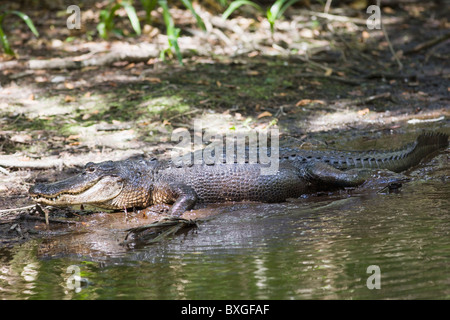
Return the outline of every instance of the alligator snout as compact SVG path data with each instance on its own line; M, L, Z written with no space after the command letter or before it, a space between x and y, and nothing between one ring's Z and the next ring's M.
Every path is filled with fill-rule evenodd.
M29 193L31 196L36 195L42 194L46 193L47 189L46 190L46 185L41 183L39 183L34 185L29 189Z

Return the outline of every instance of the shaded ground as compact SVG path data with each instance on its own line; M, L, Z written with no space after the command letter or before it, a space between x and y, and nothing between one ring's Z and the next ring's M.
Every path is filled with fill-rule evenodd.
M393 136L396 147L412 138L411 134L429 126L449 133L449 40L439 42L430 47L422 46L429 41L449 34L448 7L439 3L401 3L384 7L383 14L390 39L403 64L401 72L393 59L381 30L368 30L363 22L367 17L364 11L346 7L338 8L326 19L313 15L323 9L314 6L308 11L300 6L288 11L285 20L277 22L275 35L271 36L268 21L255 19L255 14L248 12L225 23L208 11L199 8L202 17L210 23L207 33L198 32L192 17L185 11L174 9L173 13L185 33L179 41L185 56L183 67L174 61L162 62L155 57L143 62L118 61L110 65L70 70L29 68L27 61L73 57L81 60L101 55L110 50L134 50L133 45L149 44L161 49L167 44L160 12L155 12L155 25L147 28L142 37L99 41L90 30L95 30L96 17L92 10L82 9L85 28L73 35L65 27L65 15L62 19L59 11L39 12L28 12L42 34L39 39L33 39L24 25L14 24L10 31L13 47L19 55L19 61L0 61L0 210L30 205L26 190L35 182L52 181L69 175L86 162L124 159L134 155L157 155L165 153L170 146L170 135L174 129L182 127L192 129L193 119L203 119L206 127L224 132L239 127L262 128L277 125L282 133L311 148L336 147L359 149L377 148L376 138ZM35 228L35 223L23 224L20 233L12 220L21 212L0 213L2 233L14 239ZM336 21L335 16L350 18L345 21ZM397 136L408 132L407 139Z

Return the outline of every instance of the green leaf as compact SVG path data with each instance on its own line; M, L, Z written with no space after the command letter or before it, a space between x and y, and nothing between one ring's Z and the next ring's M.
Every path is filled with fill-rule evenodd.
M238 1L233 1L224 13L223 12L222 19L226 19L236 10L243 5L248 5L252 6L262 12L264 12L264 11L261 6L251 1L245 0L236 0Z
M290 6L299 1L300 0L278 0L268 9L266 13L268 21L269 21L272 34L274 31L274 25L276 20L280 19L283 14Z
M97 29L101 38L106 39L107 39L107 33L106 26L105 22L101 22L97 24Z
M157 0L141 0L142 5L144 8L146 15L146 19L147 23L150 23L151 21L151 10L152 12L155 8L157 3Z
M29 17L29 16L19 11L6 11L6 13L10 13L15 14L21 18L27 25L32 32L37 38L39 35L39 34L33 23Z
M189 0L181 0L181 1L187 9L189 9L195 18L197 22L197 23L202 30L206 30L204 23L201 18L196 12L191 3Z
M180 29L176 28L175 27L172 17L170 14L169 8L167 2L167 0L158 0L159 5L162 7L163 11L163 18L166 26L168 38L169 45L172 52L176 55L180 65L183 65L181 52L178 43L177 39L178 40Z
M9 44L9 42L0 24L0 42L3 48L4 48L4 52L9 55L14 55L14 53Z
M287 8L291 6L300 0L289 0L291 1L286 1L288 2L284 4L281 8L278 13L278 17L276 18L280 18L284 13L287 9Z
M128 16L132 26L136 34L140 35L141 33L141 29L138 17L137 16L135 9L130 3L126 2L122 2L121 5L125 10Z

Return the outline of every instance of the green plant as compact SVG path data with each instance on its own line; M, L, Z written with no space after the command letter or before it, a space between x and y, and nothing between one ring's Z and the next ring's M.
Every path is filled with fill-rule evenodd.
M169 48L161 52L161 58L164 59L165 54L170 51L175 54L180 64L182 64L182 57L178 42L179 35L181 30L178 28L176 28L168 6L167 0L157 0L158 5L162 8L163 12L163 16L164 22L166 26L166 30L168 38ZM198 25L203 30L207 30L202 20L198 15L194 9L190 0L180 0L183 4L192 14L196 20ZM147 16L150 14L146 12ZM152 7L155 8L156 4ZM140 0L145 1L147 0Z
M113 1L109 3L111 4L110 8L105 10L101 10L100 15L100 21L97 27L99 34L103 39L107 39L109 31L114 31L118 32L118 30L114 29L114 18L116 15L116 11L121 8L124 8L128 16L132 26L137 35L141 35L141 29L138 17L137 16L136 11L131 2L125 1Z
M145 11L146 15L146 21L149 25L151 22L151 10L152 12L155 8L157 4L158 0L141 0L141 3Z
M166 0L158 0L159 5L162 7L163 12L163 16L167 31L168 40L169 48L161 52L161 58L164 59L164 56L169 49L176 55L178 60L181 65L182 63L182 57L180 49L178 45L178 40L180 29L176 28L172 17L169 10L168 5Z
M147 23L151 23L151 13L157 6L161 7L163 14L163 19L166 26L166 30L168 38L169 47L160 53L163 59L168 52L172 52L177 58L180 64L182 64L182 57L180 49L178 45L178 40L181 30L175 27L174 21L170 13L169 6L167 0L140 0L145 13L145 19ZM140 23L135 10L132 4L132 0L113 0L109 9L102 10L100 13L100 22L97 26L100 36L105 39L110 31L114 30L114 22L115 12L122 7L125 9L134 29L137 34L141 33ZM201 18L194 9L190 0L180 0L183 5L191 12L200 28L205 31L206 28Z
M222 18L226 19L236 10L240 7L244 5L248 5L252 6L262 13L265 14L270 26L272 34L274 33L274 26L276 21L280 19L286 10L295 3L300 0L279 0L275 1L273 5L266 10L264 10L261 6L256 3L252 1L246 0L237 0L232 2L225 12L223 13Z
M6 16L10 14L14 14L20 17L27 25L36 37L40 36L37 30L28 15L25 14L19 11L15 11L13 10L11 11L7 10L0 13L0 42L3 48L5 53L9 55L14 55L14 51L10 48L9 42L5 33L2 26L3 21Z

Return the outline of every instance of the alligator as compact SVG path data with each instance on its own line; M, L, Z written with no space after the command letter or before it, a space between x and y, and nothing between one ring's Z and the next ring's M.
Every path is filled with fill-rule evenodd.
M415 141L397 150L385 151L354 151L350 152L309 150L286 148L279 148L279 167L275 175L261 175L261 163L225 163L207 164L203 162L190 165L174 164L171 160L143 159L131 159L119 161L108 161L97 163L88 162L81 173L61 181L45 184L36 184L28 190L33 201L41 204L55 206L64 206L89 204L100 208L120 210L129 208L141 209L160 204L172 205L168 215L178 216L191 209L198 203L216 203L234 201L272 202L282 202L290 198L296 198L314 191L330 188L356 187L364 183L367 179L381 170L398 173L418 165L423 159L433 155L439 150L448 146L448 135L443 133L424 132Z

